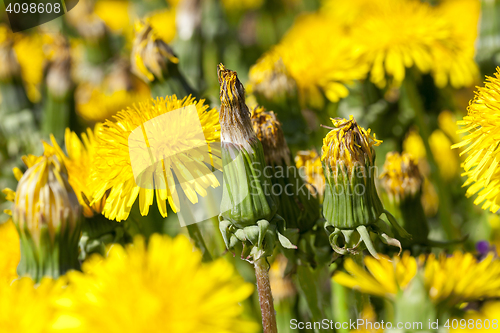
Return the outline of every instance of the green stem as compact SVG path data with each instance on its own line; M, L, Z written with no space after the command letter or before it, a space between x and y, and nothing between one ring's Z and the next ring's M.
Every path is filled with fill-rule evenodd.
M358 291L354 291L355 299L356 313L357 311L357 318L361 318L361 314L365 307L370 304L370 301L368 295L360 292ZM355 255L351 256L351 257L356 264L361 267L364 267L363 256L362 254L357 254L359 255Z
M202 261L207 262L212 261L212 257L207 247L202 235L201 231L196 223L193 224L191 224L187 225L187 229L190 236L193 240L198 248L200 249L203 255Z
M401 102L407 102L409 107L415 112L415 117L418 124L425 148L427 158L431 168L431 176L438 188L439 206L439 214L442 225L449 239L453 239L459 237L459 232L453 225L451 219L451 205L447 189L441 176L439 168L438 168L429 143L429 125L427 121L425 111L416 86L415 81L410 72L408 72L402 86L401 97Z
M59 99L48 93L46 102L44 107L44 111L42 121L42 129L44 134L48 136L48 135L53 134L57 141L60 143L63 141L66 127L68 127L69 123L69 117L71 110L71 106L69 102L67 96Z
M271 290L270 282L268 272L268 265L264 256L254 262L255 273L256 275L257 286L259 297L259 301L261 309L263 330L264 333L277 333L277 328L275 312Z
M332 300L333 308L333 317L335 322L341 322L339 323L349 322L350 317L349 313L348 300L348 290L343 286L335 282L331 279ZM345 329L341 328L336 331L339 333L348 333L350 329Z

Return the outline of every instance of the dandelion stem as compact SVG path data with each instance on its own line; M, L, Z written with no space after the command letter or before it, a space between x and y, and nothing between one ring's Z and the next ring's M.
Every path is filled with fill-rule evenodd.
M416 121L419 127L420 132L425 148L428 161L431 167L431 175L438 189L439 207L439 212L441 223L449 239L453 239L459 236L459 233L453 225L451 218L450 196L440 174L440 171L435 161L429 142L429 137L428 124L423 106L413 77L410 72L407 72L407 76L403 83L401 97L401 102L407 103L406 107L410 107L414 111Z
M268 272L268 265L265 258L260 258L254 261L254 265L257 283L257 287L259 295L259 299L261 310L262 315L263 333L277 333L277 328L275 312L273 303L273 299L271 291L270 282Z
M202 259L205 263L206 262L212 261L212 257L207 247L202 235L201 231L198 226L197 223L195 223L187 225L187 229L189 234L191 238L195 243L195 244L201 251L203 255Z

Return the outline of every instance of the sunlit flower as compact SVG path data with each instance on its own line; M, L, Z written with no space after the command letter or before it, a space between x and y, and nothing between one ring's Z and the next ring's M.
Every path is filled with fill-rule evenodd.
M64 140L67 156L61 149L53 136L51 136L51 141L63 162L68 172L68 180L71 186L74 190L80 204L83 208L83 213L85 217L89 218L96 214L100 214L103 208L106 197L105 195L100 202L98 201L91 205L92 199L92 193L90 188L91 180L91 170L94 160L96 145L95 133L99 130L101 124L97 124L94 130L87 128L86 132L81 134L81 141L77 134L66 128Z
M456 151L449 149L453 144L445 133L439 129L433 131L429 138L429 144L431 148L432 153L441 173L442 178L446 181L449 181L454 178L458 176L460 165L459 157Z
M10 219L5 222L0 224L0 284L12 280L17 277L17 268L20 258L20 242L18 233L11 219Z
M91 204L95 204L107 195L103 213L108 219L121 221L127 218L134 203L138 196L141 215L147 215L156 194L156 202L163 217L167 216L167 200L174 211L179 208L177 193L179 185L175 185L173 175L181 179L186 176L190 180L181 184L182 190L191 202L197 202L197 193L204 196L207 186L217 187L219 183L206 164L195 156L191 158L184 154L174 155L182 151L183 147L202 147L199 136L193 129L194 124L186 123L186 119L174 115L170 122L155 125L155 121L162 121L160 116L179 109L186 111L190 105L195 106L205 140L204 144L219 141L220 129L217 110L208 107L203 100L197 101L192 97L178 99L175 95L165 98L159 98L136 104L120 112L112 120L107 120L96 133L97 143L93 165L92 182L93 199ZM166 155L164 161L163 175L156 175L152 184L137 184L131 162L131 149L138 149L147 152L147 147L141 148L140 142L129 141L131 133L147 126L149 147L163 151ZM218 166L216 158L212 155L214 162ZM204 162L211 164L210 160Z
M377 296L392 298L397 294L399 290L404 289L410 282L417 273L417 262L415 258L411 256L409 252L405 252L402 257L394 257L392 261L386 256L381 255L379 260L366 256L364 262L368 270L367 271L354 262L352 258L347 258L344 264L344 268L350 274L340 271L333 276L334 281L344 286L358 290L362 292Z
M466 133L461 142L452 146L455 148L465 147L460 155L467 154L463 167L465 171L462 175L468 177L463 186L470 186L465 194L469 197L477 193L478 195L474 202L477 205L483 203L482 208L495 212L500 208L500 167L498 163L498 146L499 134L498 117L500 114L500 69L498 67L494 77L487 77L484 87L479 87L475 97L469 104L467 115L462 120L457 122L462 128L458 133Z
M321 162L321 159L316 150L308 150L306 151L299 151L295 157L295 163L298 169L302 169L305 175L305 179L308 187L310 191L313 195L319 195L321 199L324 193L325 185L325 179Z
M147 246L142 238L136 238L133 245L123 248L118 245L112 246L106 258L95 256L85 262L82 268L83 273L73 272L68 275L72 297L65 310L65 317L70 318L79 323L79 327L64 332L146 332L209 333L257 332L258 325L242 318L243 308L240 304L253 293L253 286L238 276L233 266L223 259L206 264L201 263L202 255L193 246L185 236L177 236L174 240L166 236L152 235Z
M55 281L49 278L42 279L40 283L36 285L34 281L26 276L9 284L4 282L0 282L0 323L0 331L5 332L28 333L44 333L55 332L53 326L59 316L57 301L63 293L63 280Z
M321 107L323 103L323 92L329 100L335 102L342 98L347 96L349 92L346 85L356 80L363 79L366 75L368 68L366 62L360 58L362 53L360 48L354 47L351 39L336 22L329 17L320 13L314 13L300 16L279 44L270 52L274 52L276 57L280 57L289 74L296 81L299 91L299 97L303 103L317 107Z
M396 152L391 152L387 154L382 173L380 176L382 185L387 193L389 194L390 198L398 202L408 196L415 196L421 189L423 178L419 171L417 163L411 155L406 153L400 154Z
M326 184L325 197L323 204L323 214L326 220L325 227L330 234L330 242L334 251L342 255L350 253L355 255L364 249L360 244L364 244L372 256L379 258L369 234L370 230L378 235L385 243L400 247L400 242L396 239L382 231L378 223L384 223L379 217L384 213L393 227L403 237L409 237L408 233L400 227L392 215L385 210L376 190L374 170L375 160L375 151L373 147L380 145L382 141L376 139L375 135L359 126L352 116L348 119L331 119L334 126L323 140L322 154L321 158L325 171Z

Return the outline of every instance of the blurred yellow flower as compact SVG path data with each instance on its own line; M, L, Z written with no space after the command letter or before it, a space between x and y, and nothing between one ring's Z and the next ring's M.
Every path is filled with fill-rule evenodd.
M403 254L402 258L394 257L392 262L386 257L382 257L379 261L369 256L365 257L365 265L368 271L361 267L349 258L344 264L344 268L349 274L339 271L332 277L337 283L369 294L392 299L400 289L404 289L411 281L416 274L418 269L422 266L425 286L431 300L435 303L446 303L449 307L466 302L500 297L500 260L491 254L479 262L471 253L463 253L457 250L451 255L447 256L443 254L437 258L433 253L426 258L422 255L418 261L407 252Z
M474 200L474 204L478 205L483 203L482 208L495 212L500 208L500 173L498 144L500 129L498 119L500 112L500 69L498 67L494 77L487 77L484 87L479 87L475 97L469 104L467 115L461 120L456 123L463 128L458 133L466 133L461 142L452 146L452 148L464 148L460 155L467 154L467 157L462 165L465 171L462 175L468 177L463 186L471 186L467 189L466 196L469 197L478 193L478 197Z
M0 283L9 282L17 277L17 268L20 258L20 242L18 233L14 224L10 218L5 222L0 224Z
M364 320L362 325L360 329L356 329L349 331L352 333L381 333L385 331L381 328L377 329L372 327L377 320L377 316L372 306L368 303L363 309L360 315L360 319Z
M442 178L446 181L450 181L458 175L459 171L460 164L459 157L457 152L451 149L452 143L448 137L444 132L439 129L437 129L430 135L429 140L429 144L431 148L432 153L441 173Z
M83 273L73 271L67 275L70 282L71 302L66 302L65 318L81 324L76 328L64 330L64 332L132 332L219 333L257 332L258 324L242 318L243 308L240 304L252 294L254 287L238 276L233 266L223 259L206 264L202 263L202 256L184 235L178 236L174 239L156 234L151 237L147 246L142 238L136 238L133 244L125 248L115 244L110 250L106 258L95 256L89 259L82 267ZM55 324L62 329L67 328L63 323Z
M162 10L156 11L148 15L144 20L150 25L153 30L156 37L162 40L166 43L170 43L176 36L176 13L175 9L164 9Z
M130 17L129 13L130 7L130 2L126 0L100 0L95 2L94 10L95 14L102 20L111 31L118 33L123 32L130 24Z
M491 254L479 262L471 253L464 253L456 251L450 256L441 255L437 258L432 254L426 259L424 272L425 284L433 301L437 303L442 302L446 302L449 304L459 304L463 302L500 297L500 260Z
M343 266L349 274L341 271L335 273L333 277L334 281L344 286L358 290L363 293L371 294L376 296L392 298L397 294L399 290L405 288L417 273L417 260L406 251L402 257L394 257L392 261L386 256L381 255L379 260L369 256L364 257L364 263L369 271L367 271L354 262L352 258L347 258Z
M442 1L436 6L417 0L386 0L374 1L358 0L354 1L330 0L324 4L323 10L352 34L353 40L364 47L367 61L371 64L370 78L378 87L399 86L404 81L406 68L415 66L423 73L432 73L437 87L445 87L449 81L454 88L472 85L479 71L474 61L474 45L477 34L477 26L479 18L479 0ZM464 16L464 21L456 19Z
M417 162L412 155L404 152L400 154L396 152L389 152L386 156L386 160L384 164L383 171L380 177L382 186L388 194L391 200L395 200L398 202L409 196L414 196L421 191L422 187L423 178L418 168Z
M62 280L55 281L51 279L47 278L42 279L40 283L36 285L34 281L27 276L15 281L11 284L0 281L0 332L25 333L44 333L55 332L52 327L59 315L57 301L64 291L63 287L64 283Z
M320 157L316 151L317 150L308 150L304 151L299 151L295 157L295 162L296 166L305 176L306 184L308 188L313 195L322 197L324 192L325 186L325 179L323 171L323 168Z
M13 50L14 50L21 69L21 74L28 98L33 102L38 102L41 97L40 84L43 78L43 71L46 58L43 48L45 43L49 41L49 37L39 33L35 33L30 35L21 35L17 38L13 46Z
M281 41L271 52L275 52L274 57L281 58L289 74L295 81L299 90L299 96L302 103L321 108L323 104L323 92L329 100L335 102L349 94L346 86L356 80L363 79L368 71L367 63L360 58L362 53L359 47L353 47L353 41L336 22L329 17L321 13L303 14L298 18Z
M156 202L163 217L167 216L167 200L174 211L179 209L177 190L179 186L174 184L174 174L181 182L182 190L191 202L197 202L197 193L204 196L208 186L216 187L220 184L205 163L217 163L216 157L210 155L215 161L206 161L200 160L203 154L188 157L181 153L182 149L199 147L199 134L204 135L204 144L220 141L220 129L218 112L204 104L204 100L197 101L193 96L179 99L174 95L163 98L152 99L132 106L119 112L112 121L108 119L96 132L97 144L93 166L91 190L92 189L92 205L107 196L103 212L108 219L121 221L127 218L135 201L139 196L139 205L142 215L147 215L156 194ZM148 148L158 149L157 153L165 154L162 165L151 165L151 168L160 167L153 172L162 172L144 183L135 177L131 159L137 160L137 156L131 157L131 150L140 149L140 145L131 134L139 129L147 132ZM185 118L175 116L166 123L162 123L163 115L180 109L185 110L191 105L195 107L203 133L194 133L194 123L188 125ZM183 177L190 180L182 182Z
M276 256L276 257L270 268L269 272L269 276L272 293L274 301L278 303L287 299L291 297L296 294L295 288L290 276L285 276L285 272L288 261L284 255L280 254Z

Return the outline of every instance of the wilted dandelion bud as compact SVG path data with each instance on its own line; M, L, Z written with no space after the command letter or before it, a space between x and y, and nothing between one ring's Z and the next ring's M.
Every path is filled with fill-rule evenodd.
M370 231L380 236L383 242L400 247L399 241L390 236L390 232L379 217L384 212L393 226L402 237L409 236L397 223L390 213L385 211L375 186L375 151L372 147L380 145L381 141L368 131L359 126L352 117L348 120L344 119L332 119L334 127L323 140L322 157L326 181L325 197L323 204L323 213L326 220L325 228L330 234L330 242L334 251L340 254L358 254L362 249L362 242L374 257L379 258L370 237Z
M227 247L231 250L238 242L243 242L242 258L251 257L255 260L272 254L276 240L280 240L283 246L294 247L282 234L284 230L284 220L276 214L278 207L277 199L271 192L271 181L265 179L264 174L265 160L262 146L253 130L249 110L245 102L245 91L235 72L227 69L220 63L218 70L221 106L219 119L221 126L221 134L223 173L223 194L219 218L221 231Z
M76 195L69 183L66 169L53 147L45 143L45 153L40 157L31 156L24 159L28 169L19 181L15 196L13 215L13 219L18 229L21 240L21 262L18 268L19 275L30 274L36 281L45 275L56 277L63 274L69 269L79 268L78 255L78 243L81 227L81 208Z
M257 137L262 144L266 165L264 168L264 177L272 182L272 191L279 201L278 210L278 214L284 218L288 228L297 228L301 232L305 232L312 228L319 217L319 202L311 193L302 179L295 165L291 164L291 155L283 133L281 125L273 111L266 111L261 106L252 110L251 121Z
M386 160L384 164L383 172L380 176L382 186L388 194L391 201L395 202L400 209L403 221L403 226L413 237L411 244L426 244L429 231L428 224L421 201L424 179L419 170L417 162L409 153L403 153L391 152L386 155Z

